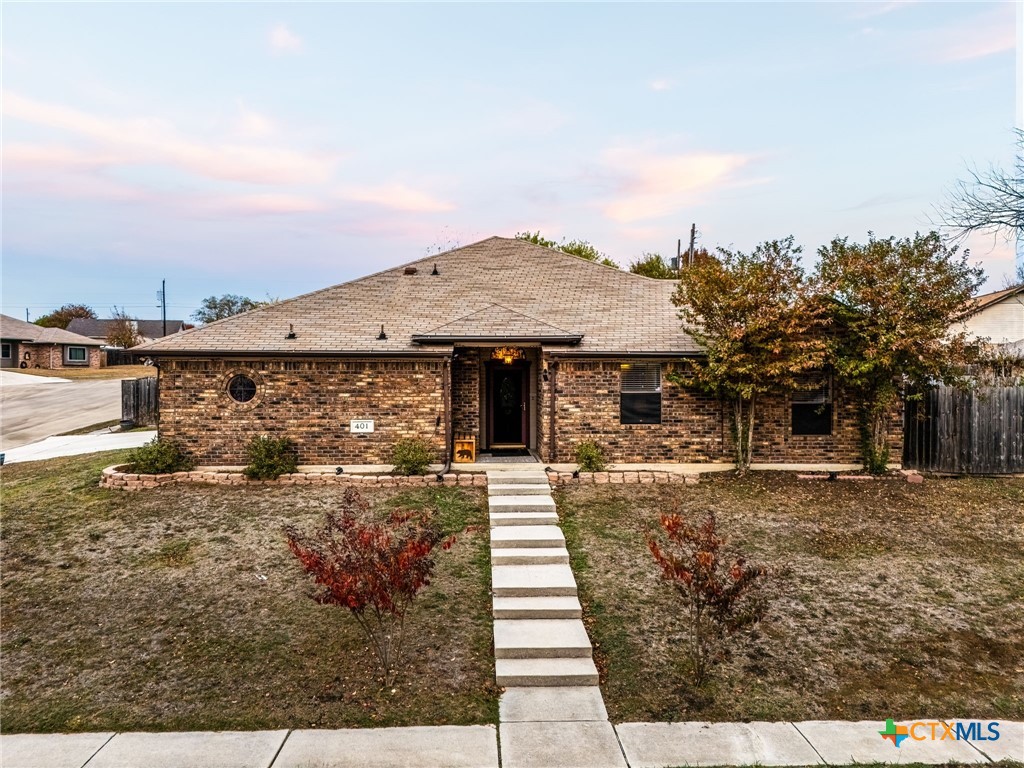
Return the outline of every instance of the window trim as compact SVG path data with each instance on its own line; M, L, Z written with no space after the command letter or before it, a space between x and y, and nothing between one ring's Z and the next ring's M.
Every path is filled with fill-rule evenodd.
M87 346L77 345L66 345L64 359L66 364L77 365L89 365L89 354ZM82 350L83 354L83 359L73 359L71 356L71 350Z
M791 436L800 437L832 437L835 433L835 414L832 377L828 375L816 389L792 392L789 399L789 430ZM808 407L812 405L816 409L823 409L828 415L828 431L796 431L795 409ZM819 415L824 418L825 413Z
M645 362L641 363L620 363L619 400L619 424L628 426L643 425L657 426L663 423L663 367L661 362ZM633 418L636 407L634 403L642 398L646 399L653 415L654 394L657 396L656 417L648 418ZM649 379L648 381L626 381L630 371L639 372L639 369L649 369L650 376L640 376ZM630 400L634 400L628 408L626 403ZM656 380L653 374L655 368L657 372Z

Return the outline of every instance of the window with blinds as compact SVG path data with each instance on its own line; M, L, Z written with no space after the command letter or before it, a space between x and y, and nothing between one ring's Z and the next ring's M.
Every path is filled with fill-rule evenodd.
M660 364L622 364L620 368L620 424L661 424L661 385L662 381Z
M791 398L791 429L793 435L832 435L833 410L830 381L826 381L822 386L812 390L805 390L792 393Z

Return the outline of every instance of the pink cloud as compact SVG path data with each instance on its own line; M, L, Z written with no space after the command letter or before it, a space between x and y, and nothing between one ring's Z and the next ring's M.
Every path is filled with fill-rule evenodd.
M269 41L272 52L278 55L301 52L304 46L302 39L288 28L287 24L282 23L278 23L270 30Z
M60 145L49 145L25 143L3 144L2 153L5 170L32 170L65 171L90 170L113 165L124 160L112 152L103 154L94 152L87 152Z
M604 213L611 219L626 223L663 217L692 202L699 196L731 183L736 172L750 162L751 156L726 153L700 153L668 154L655 152L644 148L620 147L604 151L602 158L605 166L617 181L615 196L603 204Z
M283 214L320 212L327 209L327 205L321 201L310 197L290 194L258 194L250 195L232 196L207 200L206 204L209 208L219 212L247 215Z
M453 204L400 183L391 184L347 187L341 190L340 195L345 200L372 204L399 211L418 213L428 213L450 211L456 208Z
M330 177L336 159L272 147L206 142L182 137L166 122L154 118L116 119L96 116L73 108L39 102L5 90L3 94L3 112L8 116L24 122L56 129L98 143L102 151L115 150L124 154L126 163L165 165L202 177L258 184L315 183L326 181Z

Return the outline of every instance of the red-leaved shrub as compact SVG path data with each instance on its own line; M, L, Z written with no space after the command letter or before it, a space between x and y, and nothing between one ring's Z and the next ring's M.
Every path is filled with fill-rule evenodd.
M724 653L726 637L759 621L767 608L758 588L767 573L765 568L748 564L742 555L724 550L727 540L718 533L715 515L709 511L699 525L693 526L677 512L661 515L660 521L663 537L648 535L649 549L662 570L662 577L671 584L682 597L687 611L686 618L690 635L688 648L694 684L699 686L705 682L711 665Z
M454 542L454 536L446 537L432 520L432 511L395 509L382 518L373 516L369 505L354 488L345 491L339 511L326 513L323 526L304 534L291 525L285 528L288 545L317 586L312 598L323 604L340 606L349 610L368 639L381 669L386 687L393 684L402 653L406 618L416 596L429 583L435 565L434 550L439 545L447 551Z

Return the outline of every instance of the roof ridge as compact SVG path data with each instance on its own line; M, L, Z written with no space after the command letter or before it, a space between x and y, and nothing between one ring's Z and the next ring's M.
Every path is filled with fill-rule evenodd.
M567 335L573 335L574 333L552 323L521 311L512 308L497 302L493 302L481 308L450 320L424 332L419 335L432 335L441 329L472 317L495 307L499 307L509 312L537 323L548 327Z

